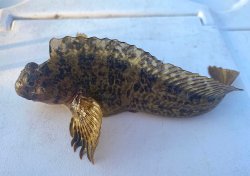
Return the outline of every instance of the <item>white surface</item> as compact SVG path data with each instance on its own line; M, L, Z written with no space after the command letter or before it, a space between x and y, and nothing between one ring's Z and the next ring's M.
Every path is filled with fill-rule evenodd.
M245 176L250 175L250 110L249 55L248 51L250 35L246 28L243 32L234 27L234 32L225 28L231 24L224 20L224 24L220 22L225 17L219 13L228 9L233 1L216 8L215 4L204 1L200 4L189 1L153 1L135 1L123 2L110 1L103 3L99 1L84 2L70 1L63 3L53 3L35 1L28 1L22 5L2 10L1 24L5 24L6 16L18 16L25 19L14 20L11 30L3 29L0 35L0 175L103 175L107 176L132 175L161 175L190 176L196 175L209 176L234 175ZM70 145L69 125L71 113L62 106L53 106L29 101L17 96L14 89L14 83L25 64L30 61L43 62L48 58L48 42L50 38L76 34L78 32L83 32L90 36L115 38L138 46L166 62L172 63L191 71L207 75L207 65L215 65L239 70L241 74L235 83L236 87L245 88L244 92L235 92L228 95L217 108L206 114L193 118L173 118L159 117L141 113L124 113L105 118L103 122L100 141L95 154L96 165L92 165L85 157L82 161L79 159L78 152L74 153ZM54 20L46 20L48 14L57 14L59 10L61 15L75 14L74 19ZM204 18L216 18L208 21L216 23L202 24L197 12L203 12ZM91 12L90 19L85 19L83 14L79 20L75 18L79 13L84 14ZM239 23L249 27L243 14ZM114 11L118 12L119 18L108 18ZM26 18L37 13L39 18L30 20ZM106 18L96 19L95 14L102 14ZM211 7L211 15L207 12ZM140 18L135 14L142 14Z

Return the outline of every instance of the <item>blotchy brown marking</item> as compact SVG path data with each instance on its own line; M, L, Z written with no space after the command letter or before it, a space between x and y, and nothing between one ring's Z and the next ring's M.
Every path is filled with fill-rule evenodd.
M55 91L47 92L47 96L54 97L54 103L64 103L70 100L76 94L80 92L85 96L95 99L100 105L105 116L124 111L134 111L132 112L142 111L167 116L194 116L208 111L216 106L227 93L236 89L231 86L223 84L213 79L198 75L184 70L171 64L165 64L147 52L132 45L117 40L103 39L99 39L95 37L88 38L81 36L76 37L65 37L61 39L52 39L50 43L50 59L38 67L41 74L41 80L50 80L38 86L48 89L48 86L52 86Z

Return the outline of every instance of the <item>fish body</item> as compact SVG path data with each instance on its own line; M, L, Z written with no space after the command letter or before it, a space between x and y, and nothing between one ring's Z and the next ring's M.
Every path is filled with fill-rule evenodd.
M47 80L47 84L39 85L43 89L48 89L50 85L56 91L50 91L51 95L43 95L46 100L46 96L50 97L50 103L65 103L77 93L81 91L85 96L94 98L100 104L105 116L124 111L130 111L134 112L141 111L166 116L171 116L178 117L199 115L212 109L216 106L227 93L237 89L229 85L223 84L216 80L193 73L184 70L171 64L165 63L157 59L149 53L135 46L116 40L80 37L66 37L62 39L52 39L50 43L50 59L46 62L37 67L42 74L40 80Z

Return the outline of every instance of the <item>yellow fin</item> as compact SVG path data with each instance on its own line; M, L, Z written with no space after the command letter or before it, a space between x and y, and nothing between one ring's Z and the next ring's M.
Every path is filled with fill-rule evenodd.
M220 67L213 66L209 66L208 69L210 75L213 79L218 81L222 83L227 85L231 85L237 77L239 74L239 72L234 70L226 69L224 69Z
M83 33L78 33L77 32L76 37L80 37L87 38L89 37L85 34Z
M102 120L102 112L100 107L96 101L94 99L85 97L80 95L77 95L74 99L70 106L70 110L71 110L73 116L70 123L70 133L73 139L72 138L71 144L74 148L74 152L77 148L81 146L80 155L81 160L85 152L87 153L88 160L94 163L94 153L97 146L100 133L101 126Z

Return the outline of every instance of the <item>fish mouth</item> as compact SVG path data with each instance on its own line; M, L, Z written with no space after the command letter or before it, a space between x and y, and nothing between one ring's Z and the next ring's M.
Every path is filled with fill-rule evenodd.
M29 100L35 100L37 95L36 96L35 92L30 92L27 86L26 88L21 82L22 81L17 80L15 84L15 89L17 94L22 97Z
M28 100L32 100L35 101L37 97L37 95L32 93L29 93L25 91L21 91L16 93L18 94L18 95Z
M22 84L18 79L15 83L15 89L17 94L21 96L23 94L21 93L23 89L23 85Z

